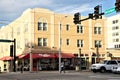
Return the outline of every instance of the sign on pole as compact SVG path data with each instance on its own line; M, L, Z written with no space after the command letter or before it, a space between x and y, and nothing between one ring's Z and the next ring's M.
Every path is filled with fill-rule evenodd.
M105 10L104 14L105 12L105 15L109 14L113 12L115 12L115 8L112 8Z

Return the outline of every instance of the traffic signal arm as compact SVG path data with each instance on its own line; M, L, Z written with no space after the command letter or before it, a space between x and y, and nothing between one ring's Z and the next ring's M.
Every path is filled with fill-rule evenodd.
M90 13L88 18L83 19L82 20L80 15L79 17L80 14L79 13L75 13L74 16L73 20L75 21L72 21L76 24L81 24L81 22L86 20L91 19L95 20L98 19L102 19L102 15L104 15L104 13L102 13L102 6L98 5L95 7L94 8L94 13ZM120 1L120 0L119 0L119 1Z
M89 17L81 20L80 19L80 23L83 21L90 19Z

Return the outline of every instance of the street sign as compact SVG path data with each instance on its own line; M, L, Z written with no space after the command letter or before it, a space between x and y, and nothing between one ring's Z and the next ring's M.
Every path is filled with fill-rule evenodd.
M15 41L11 40L0 39L0 42L13 42Z
M107 14L111 14L109 13L115 12L115 8L111 8L106 10L105 9L105 13L104 11L105 15Z

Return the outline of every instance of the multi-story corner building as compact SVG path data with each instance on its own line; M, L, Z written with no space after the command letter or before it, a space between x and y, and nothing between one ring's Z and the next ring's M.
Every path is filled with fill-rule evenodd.
M119 19L120 15L120 14L119 14L112 16L108 18L107 19L107 27L106 25L107 29L107 32L106 30L107 34L107 39L106 37L107 43L107 50L109 51L106 51L110 54L113 54L110 56L114 59L120 59L120 54L119 56L120 50L120 17Z
M105 19L91 20L91 19L84 21L80 24L76 26L73 22L73 15L64 14L60 14L54 13L54 12L47 9L37 8L33 9L29 9L24 12L23 13L19 18L9 24L1 28L0 33L1 31L0 39L7 39L11 40L16 39L16 54L17 58L16 63L17 70L21 64L25 65L29 65L30 61L30 54L32 54L33 62L33 68L34 70L39 68L40 70L43 69L58 69L59 52L61 51L62 62L63 61L65 61L65 67L69 69L73 68L76 64L79 64L79 62L76 58L76 55L81 58L81 64L87 68L89 68L90 64L95 63L96 63L98 59L100 61L105 59L106 57L105 44ZM10 45L14 43L2 43L1 41L0 46L1 44L0 51L0 59L1 59L0 63L1 71L8 71L13 68L12 67L12 59L13 58L9 57L10 53ZM86 17L82 17L83 19Z

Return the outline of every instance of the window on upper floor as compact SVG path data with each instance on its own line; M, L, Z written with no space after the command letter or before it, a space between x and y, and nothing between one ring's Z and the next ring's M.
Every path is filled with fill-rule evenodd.
M38 38L38 46L42 46L42 41L43 43L42 39L43 38Z
M112 36L119 36L119 33L118 32L114 32L113 34L112 32Z
M80 25L77 25L77 33L83 33L84 29L84 27Z
M4 50L3 45L1 45L0 51L1 53L5 51L2 50Z
M114 37L113 42L119 42L119 38L115 38Z
M101 34L101 27L98 27L98 34Z
M112 30L118 30L119 28L119 26L114 26L113 25Z
M94 34L101 34L101 27L94 27Z
M43 38L43 46L47 46L47 38Z
M48 27L46 20L44 18L40 18L38 22L38 30L47 31L47 25Z
M113 20L112 23L114 24L118 23L118 20Z
M119 42L119 38L118 39L117 37L116 42Z
M100 40L95 40L94 43L95 44L94 47L100 47L98 48L102 47L102 41Z
M42 30L42 23L40 22L38 22L38 30Z
M47 23L38 22L38 30L48 31L47 30Z
M18 27L17 30L17 35L20 35L20 27Z
M66 30L68 31L70 27L68 23L66 26Z
M24 39L25 45L25 47L29 47L29 43L27 38Z
M20 44L21 44L19 39L17 42L17 49L20 49Z
M47 38L38 38L38 46L47 46Z
M25 23L24 26L24 32L28 32L28 23Z
M83 41L83 40L78 39L77 42L77 47L83 47L84 42Z
M47 23L43 23L43 31L46 31L47 29Z
M119 26L116 26L116 29L119 29Z
M71 40L67 39L66 40L66 45L69 45L69 41Z

